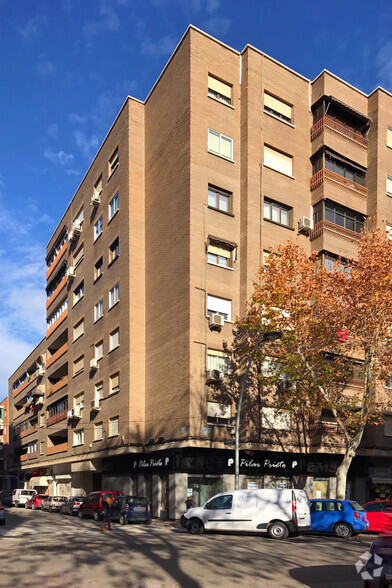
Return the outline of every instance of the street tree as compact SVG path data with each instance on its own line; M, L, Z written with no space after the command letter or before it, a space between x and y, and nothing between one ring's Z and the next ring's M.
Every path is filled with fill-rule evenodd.
M256 334L267 325L269 330L278 330L284 333L282 340L274 343L273 347L263 346L263 353L272 352L277 366L269 382L287 381L291 384L279 388L279 405L283 409L310 415L323 408L331 411L344 439L345 452L336 473L338 499L344 498L348 470L361 442L366 425L381 422L383 414L391 404L385 384L392 366L392 244L380 229L361 234L355 260L337 259L332 266L323 264L316 253L309 257L300 247L291 242L279 248L278 252L269 256L267 264L260 269L246 317L238 325L250 335ZM361 368L363 385L354 392L349 384L353 376L353 365ZM248 355L252 344L242 346L242 352Z

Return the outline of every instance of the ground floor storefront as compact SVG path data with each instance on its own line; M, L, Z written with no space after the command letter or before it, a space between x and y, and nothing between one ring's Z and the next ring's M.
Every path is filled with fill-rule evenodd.
M179 519L184 510L186 497L194 495L197 505L202 505L216 493L233 490L235 485L234 466L234 449L211 449L186 447L141 453L131 453L98 459L84 460L27 471L20 475L21 485L49 495L85 495L94 490L120 490L127 494L146 496L151 503L154 517L173 519ZM336 498L335 473L342 456L327 454L307 454L254 451L240 451L240 471L239 484L240 488L256 489L261 488L300 488L306 490L310 498ZM362 504L369 500L385 500L392 492L392 460L385 458L359 457L354 458L347 480L346 498L354 499Z

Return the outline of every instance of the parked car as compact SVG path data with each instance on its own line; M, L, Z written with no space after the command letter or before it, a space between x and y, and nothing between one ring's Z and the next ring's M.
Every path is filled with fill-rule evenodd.
M364 588L382 588L392 586L392 536L388 535L383 535L378 537L370 546L369 551L370 556L368 559L362 572L362 578L366 572L371 579L364 579Z
M29 499L36 494L36 490L22 489L14 489L12 495L12 502L14 506L18 507L22 505L23 506L24 506L28 499Z
M58 511L59 511L61 506L67 499L67 497L61 496L48 496L47 499L42 502L42 510L48 510L49 512Z
M6 520L5 509L2 503L0 503L0 525L5 525Z
M78 517L81 518L89 516L93 517L97 521L102 518L102 501L109 497L114 501L117 495L123 495L123 491L96 491L87 495L86 497L80 506L78 512Z
M71 516L78 513L79 508L84 499L84 497L78 496L74 496L67 498L68 499L64 502L63 502L60 508L60 513L63 514L67 514Z
M42 502L48 498L48 495L36 494L28 500L27 500L25 504L25 508L29 508L33 510L40 509L42 508Z
M367 531L369 524L363 507L353 500L315 499L310 500L311 506L312 531L332 533L336 536L345 538Z
M123 525L132 522L140 521L150 525L151 521L152 515L150 505L146 497L119 495L114 500L111 507L111 518Z
M370 501L363 505L369 524L368 532L380 532L390 534L392 535L392 505L386 501Z
M0 502L5 506L12 506L12 492L7 490L5 490L0 492Z
M267 533L272 539L285 539L290 534L294 536L311 529L311 521L308 496L305 491L296 489L264 489L260 490L237 490L216 495L201 507L191 508L185 511L181 518L181 525L191 533L198 534L209 530L250 532Z

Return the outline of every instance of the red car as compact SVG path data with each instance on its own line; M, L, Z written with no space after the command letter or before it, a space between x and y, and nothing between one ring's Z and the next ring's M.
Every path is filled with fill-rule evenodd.
M46 495L36 494L25 503L25 508L31 508L32 510L41 509L42 507L42 501L47 499L49 497Z
M372 501L363 505L369 524L368 532L379 532L391 535L392 533L392 505L386 501Z

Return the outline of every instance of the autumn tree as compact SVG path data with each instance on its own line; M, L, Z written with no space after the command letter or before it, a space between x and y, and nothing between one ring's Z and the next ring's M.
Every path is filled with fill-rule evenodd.
M284 335L280 342L274 342L270 352L276 357L278 369L272 378L275 382L284 377L292 382L279 396L280 407L309 414L319 406L331 411L344 437L345 453L336 473L338 498L344 499L348 469L362 439L366 424L378 422L390 403L384 384L392 365L392 245L383 231L376 230L360 236L356 260L337 260L333 267L323 266L318 255L307 256L301 248L292 243L282 246L277 254L271 254L267 265L260 269L257 283L244 320L240 321L240 327L250 334L259 332L266 324L269 330L281 330ZM361 363L363 370L363 386L359 392L350 393L348 385L352 375L352 366L355 359ZM249 355L249 346L245 346L242 351ZM268 353L268 346L263 346L263 351Z

